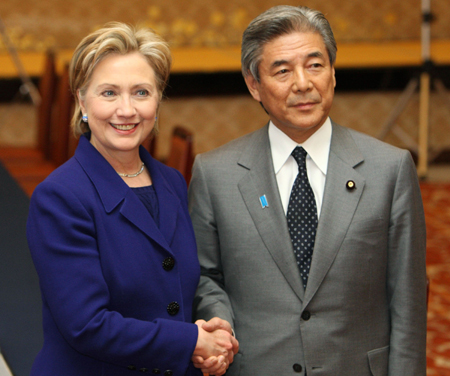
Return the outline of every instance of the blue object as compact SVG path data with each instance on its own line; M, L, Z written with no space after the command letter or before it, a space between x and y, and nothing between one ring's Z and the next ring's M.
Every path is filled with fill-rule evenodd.
M266 196L264 195L259 198L263 209L267 207L269 207Z

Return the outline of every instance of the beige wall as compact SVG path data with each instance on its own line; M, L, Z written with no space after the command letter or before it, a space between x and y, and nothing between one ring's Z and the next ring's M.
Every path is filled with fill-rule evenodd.
M157 144L157 157L162 158L168 155L170 135L174 125L182 125L194 132L194 152L199 153L213 149L233 139L257 129L267 122L267 116L259 104L248 95L233 96L201 97L168 99L162 104L160 116L160 133ZM376 137L400 96L402 92L358 92L356 93L336 93L330 117L341 124ZM0 104L0 146L31 146L36 144L36 110L30 104ZM450 148L450 111L447 98L434 92L431 97L430 120L430 146L432 159L436 151ZM415 94L399 118L396 124L414 140L418 140L419 94ZM391 131L386 138L387 142L404 148L409 146Z
M0 0L0 16L6 25L10 37L20 50L43 50L50 46L57 48L74 48L84 35L108 21L115 20L151 26L161 33L173 46L188 45L239 45L242 32L250 20L269 7L279 4L299 4L295 1L261 0L148 0L79 0L72 2L65 0ZM170 132L175 125L182 124L195 133L195 153L203 152L219 146L232 139L258 128L268 120L265 113L249 95L211 97L173 98L165 101L160 114L161 128L158 144L158 156L163 157L168 153ZM323 11L332 24L338 43L349 41L378 41L420 38L420 25L421 17L420 0L305 0L303 4ZM331 114L333 119L345 125L372 135L377 135L401 93L359 93L337 94ZM0 144L31 144L35 141L34 110L19 108L0 109ZM440 148L450 144L449 105L433 92L430 120L430 144L432 148ZM450 9L450 0L432 0L432 10L438 17L432 26L432 38L450 38L450 23L447 19ZM418 97L415 96L397 122L413 139L417 140L418 118ZM390 132L386 140L391 143L403 147L408 146Z
M162 104L160 117L161 123L157 154L162 157L168 154L170 133L175 125L182 124L195 133L194 148L196 153L201 153L217 147L229 141L259 128L268 121L268 117L258 103L248 95L230 96L183 98L168 100ZM330 115L334 121L346 126L376 137L382 130L386 121L394 108L402 93L398 92L352 92L336 94ZM430 103L429 125L430 129L429 144L432 158L436 156L434 152L450 147L450 116L449 99L432 91ZM418 139L419 115L419 95L417 92L410 100L396 122L396 126L402 129L415 143ZM384 141L403 148L409 148L408 143L396 136L394 131L389 131Z
M9 35L19 50L43 50L49 47L60 48L74 48L83 37L91 31L109 21L121 21L129 23L146 25L154 28L174 46L188 46L199 45L206 46L239 45L242 33L250 20L263 11L275 5L284 4L298 5L298 1L286 0L154 0L150 1L136 0L79 0L75 1L59 0L5 0L0 2L0 16L5 24ZM301 4L320 10L325 13L331 24L338 42L353 41L376 41L420 38L420 29L421 15L420 0L306 0ZM432 38L450 38L450 24L447 19L450 12L450 0L432 0L432 10L438 18L432 25ZM0 50L4 47L0 41Z

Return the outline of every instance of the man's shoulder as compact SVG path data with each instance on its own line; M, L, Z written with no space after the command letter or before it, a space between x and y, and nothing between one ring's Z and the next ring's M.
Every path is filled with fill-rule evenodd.
M399 156L403 154L408 151L398 147L378 139L372 136L350 128L346 127L333 123L334 127L334 132L345 133L349 135L364 155L368 156L368 154L395 155Z
M198 156L204 161L215 161L217 162L222 161L222 162L226 161L235 160L244 153L253 145L257 146L262 144L267 137L267 126L266 126L259 129L235 139L219 147L201 154Z

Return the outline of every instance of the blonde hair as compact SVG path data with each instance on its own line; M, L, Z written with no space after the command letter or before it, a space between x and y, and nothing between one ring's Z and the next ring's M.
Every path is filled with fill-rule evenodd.
M110 54L121 54L123 55L134 52L139 52L145 57L154 71L159 98L161 101L169 76L172 58L168 44L158 35L150 29L145 28L137 29L123 23L117 22L112 22L107 24L102 28L92 33L84 38L77 47L72 58L69 69L69 73L70 87L73 95L77 99L77 91L83 99L95 68L100 61ZM76 100L74 113L70 125L76 137L90 130L88 123L83 122L81 110L79 102ZM157 127L155 123L155 132Z

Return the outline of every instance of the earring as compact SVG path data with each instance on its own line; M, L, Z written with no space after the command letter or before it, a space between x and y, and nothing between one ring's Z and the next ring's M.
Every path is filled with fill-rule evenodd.
M86 123L88 122L88 118L87 114L84 114L82 117L82 121Z
M155 120L156 121L158 117L156 115Z

